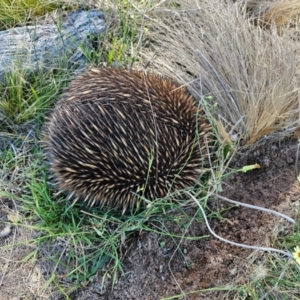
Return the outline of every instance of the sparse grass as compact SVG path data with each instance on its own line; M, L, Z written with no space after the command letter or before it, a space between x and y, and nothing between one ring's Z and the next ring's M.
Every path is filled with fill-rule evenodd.
M133 8L127 1L114 1L112 5L103 4L107 11L106 19L109 29L107 33L95 40L94 44L95 50L86 54L87 57L93 65L101 66L105 65L106 66L132 68L133 63L138 60L139 45L139 41L142 37L144 33L142 28L140 28L140 16L133 11L130 13L127 11Z
M221 299L224 299L244 299L299 299L300 295L299 290L300 292L300 266L294 261L283 258L282 256L266 254L258 260L255 255L250 259L246 266L248 275L249 273L248 283L241 285L238 293L231 293ZM293 252L294 247L300 243L300 238L299 231L296 229L294 233L290 233L286 236L280 238L276 243L277 248L288 249Z
M45 0L0 0L0 30L4 30L16 26L22 26L28 22L33 21L36 17L40 17L56 9L62 5L62 1Z
M47 266L46 279L41 290L46 290L53 284L67 300L71 291L92 280L94 275L101 270L103 279L100 290L111 289L107 282L115 283L122 270L122 245L139 231L154 232L173 240L176 245L180 245L182 239L200 239L205 237L189 237L184 234L177 235L167 229L165 223L169 221L168 212L177 212L176 224L184 229L195 219L200 223L203 217L199 211L193 216L188 216L181 202L159 199L144 210L121 216L113 210L99 210L66 200L64 196L55 194L56 190L52 185L39 141L39 136L43 121L61 91L73 75L65 70L55 74L51 72L28 76L20 71L7 78L6 85L0 88L0 195L0 199L12 199L23 216L21 221L14 224L16 228L28 228L36 233L23 243L34 247L24 260L41 256ZM298 90L294 82L297 65L293 46L287 37L279 37L272 33L266 33L249 25L234 9L220 4L219 10L202 10L202 18L195 19L194 13L181 13L182 19L176 19L172 26L168 24L163 29L163 38L155 36L155 43L167 53L158 53L163 57L161 73L170 74L185 83L189 82L197 99L202 99L203 94L215 95L206 107L208 113L222 115L220 121L224 135L228 134L227 143L218 155L219 163L211 169L212 179L203 187L219 192L227 169L225 160L230 154L230 139L237 134L251 144L265 134L282 129L295 127L298 121L298 101L296 97ZM130 1L115 2L113 12L117 12L117 16L109 21L113 26L109 33L95 41L95 51L85 53L93 65L125 66L130 65L139 58L139 51L142 47L144 30L140 16L128 12L132 7ZM267 299L275 299L280 296L284 299L299 299L299 266L278 256L269 256L260 267L267 270L266 277L250 277L249 283L232 287L218 287L210 290L229 290L238 299L258 299L267 293ZM57 1L14 1L0 0L0 27L9 28L17 24L22 25L58 7ZM281 239L278 247L292 251L295 245L300 245L299 231L295 228L295 232ZM198 191L198 199L205 208L207 199ZM221 218L220 212L211 211L211 217ZM203 86L199 91L199 81L195 79L200 73ZM170 8L179 10L183 7L173 2ZM183 295L176 295L167 299L176 299ZM210 63L204 62L203 53ZM224 13L226 17L226 28L224 28ZM216 110L214 106L215 101L219 104ZM14 243L4 249L15 247ZM138 2L140 6L150 4ZM241 30L236 33L237 26Z

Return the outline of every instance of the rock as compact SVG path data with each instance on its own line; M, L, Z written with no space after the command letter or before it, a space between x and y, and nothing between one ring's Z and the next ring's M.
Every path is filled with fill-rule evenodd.
M91 36L97 36L106 31L107 27L104 20L104 13L94 10L85 11L79 10L73 12L68 15L61 25L42 25L19 27L0 32L0 83L5 84L5 77L11 73L21 69L28 73L35 73L40 70L45 70L64 66L72 67L76 69L81 69L89 63L84 54L84 50L92 50L92 45Z

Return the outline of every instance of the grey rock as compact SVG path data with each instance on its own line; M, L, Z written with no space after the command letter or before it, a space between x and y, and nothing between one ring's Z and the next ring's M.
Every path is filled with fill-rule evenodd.
M46 70L52 68L56 68L67 65L76 69L82 69L89 63L84 54L84 50L92 50L91 41L90 36L97 36L106 31L107 27L104 20L104 13L94 10L85 11L79 10L69 14L60 26L51 24L47 25L42 25L19 27L0 32L0 83L5 84L5 77L19 69L23 70L27 73L35 73L39 70Z

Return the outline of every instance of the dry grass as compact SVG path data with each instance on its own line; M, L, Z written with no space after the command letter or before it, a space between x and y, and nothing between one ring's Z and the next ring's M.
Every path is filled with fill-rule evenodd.
M296 52L299 44L291 39L287 33L279 36L276 29L264 30L260 27L254 26L243 12L243 6L231 3L222 3L218 0L182 1L181 10L172 11L171 9L158 10L152 14L151 23L153 27L151 34L156 43L155 50L158 58L154 60L154 66L161 74L174 77L184 84L188 83L193 94L199 99L206 95L212 95L211 107L217 103L214 115L221 127L220 129L225 139L244 139L244 143L250 145L265 135L269 135L274 139L279 139L293 131L299 124L299 102L298 95L299 85L297 81L298 58ZM148 60L152 59L151 54L144 57Z
M287 25L293 28L297 26L297 21L299 21L300 7L299 0L276 0L271 1L251 0L241 1L252 19L256 20L258 24L266 25L267 27L272 24L275 24L278 28L283 27Z

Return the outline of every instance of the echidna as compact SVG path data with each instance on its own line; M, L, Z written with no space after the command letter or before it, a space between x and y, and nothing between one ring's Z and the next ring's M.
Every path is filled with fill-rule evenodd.
M129 207L136 207L144 204L143 198L151 200L165 196L170 192L194 185L208 162L208 155L206 137L210 130L210 126L204 117L203 111L192 96L186 90L171 80L137 71L129 71L113 68L103 68L101 69L92 69L77 77L62 94L48 121L44 134L50 167L59 189L68 194L85 201L90 205L96 205L122 208L123 212Z

